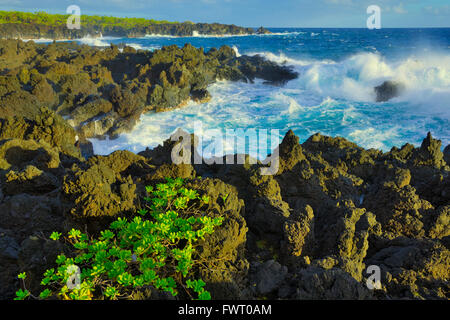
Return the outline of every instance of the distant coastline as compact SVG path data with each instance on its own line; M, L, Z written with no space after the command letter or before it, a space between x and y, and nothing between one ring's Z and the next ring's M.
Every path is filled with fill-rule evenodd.
M87 37L118 37L129 38L144 37L148 35L176 36L183 37L199 35L207 35L220 36L235 35L266 34L271 32L262 27L258 29L242 27L241 26L213 23L173 22L139 18L124 18L81 15L81 29L67 29L66 22L70 15L50 14L43 12L31 13L4 11L0 11L0 38L7 39L44 39L61 40L65 39L72 40Z

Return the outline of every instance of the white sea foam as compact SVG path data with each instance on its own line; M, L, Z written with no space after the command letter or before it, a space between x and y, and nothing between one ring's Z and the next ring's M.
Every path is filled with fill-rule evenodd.
M251 51L245 54L250 55L259 55L264 57L269 60L276 62L280 64L286 64L296 66L308 66L314 64L334 64L335 62L334 61L329 59L319 60L314 60L309 58L305 59L292 58L281 52L277 54L270 52L257 52Z
M305 108L301 105L299 103L294 97L290 96L286 93L280 92L276 92L270 96L272 100L274 105L275 105L279 108L281 108L284 110L280 110L280 115L291 115L298 114L305 111Z
M157 34L147 34L143 37L141 37L137 39L153 38L179 38L176 36L167 35Z
M149 38L223 38L238 37L242 37L253 36L250 34L216 34L218 35L212 34L202 34L197 31L193 31L193 35L177 36L170 35L156 34L147 34L143 37L142 37L138 39Z
M127 43L126 45L133 48L137 50L142 50L153 51L161 48L158 46L144 46L140 44L134 43Z
M276 32L268 34L223 34L219 35L209 34L202 34L194 30L192 35L184 36L178 36L158 34L146 34L146 36L134 38L136 39L159 38L219 38L242 37L252 37L259 36L257 37L272 36L280 36L297 35L306 34L306 32ZM55 42L59 42L78 41L85 44L101 47L102 46L110 46L109 40L117 40L122 38L118 37L105 36L95 37L88 35L82 38L76 39L59 39ZM36 43L50 43L55 40L47 38L33 39L24 38L20 40L27 42L32 40Z
M210 34L202 34L196 31L193 31L192 37L209 38L221 38L226 37L224 38L235 37L266 37L281 36L298 35L305 34L305 32L278 32L263 34L265 33L257 34L256 33L250 34L222 34L218 35Z
M103 141L93 140L95 153L106 154L118 149L126 149L136 152L157 146L170 136L178 127L193 133L193 121L202 121L204 129L249 128L277 128L281 134L292 128L302 141L316 132L336 136L343 136L367 148L375 148L387 151L394 145L400 146L407 141L418 145L431 126L439 131L438 138L442 140L444 145L450 143L450 134L445 127L450 118L450 57L443 54L429 52L427 56L411 56L401 60L389 61L375 53L361 53L340 61L304 59L292 58L282 53L278 54L259 52L265 57L276 62L291 65L299 72L299 78L291 81L282 87L269 86L258 80L253 84L221 81L209 87L212 97L210 102L203 104L191 103L184 108L162 113L142 115L141 121L131 133L123 135L115 141ZM374 87L387 80L396 80L405 84L406 90L401 96L385 103L375 103ZM223 152L230 152L229 145ZM240 50L234 49L238 55Z
M36 43L52 43L53 41L60 42L66 42L75 41L92 46L103 47L109 46L111 40L117 40L122 38L112 37L93 37L89 35L85 36L86 37L75 39L60 39L56 40L44 38L36 39L21 39L21 40L26 42L30 41L34 41Z
M234 51L237 57L240 57L241 55L239 52L238 48L234 45L232 48Z
M363 53L352 56L340 62L329 60L316 61L305 59L293 59L286 56L282 53L278 55L266 52L257 53L275 62L289 64L295 67L300 75L298 79L292 82L302 88L324 96L343 98L354 101L375 102L375 93L373 88L388 80L399 81L405 85L406 91L394 101L408 102L417 106L424 106L426 111L450 114L450 56L437 53L429 53L425 56L411 56L399 61L388 61L377 53Z
M83 44L86 44L92 46L102 47L106 47L110 46L111 40L117 40L122 38L112 37L95 37L87 36L79 39L75 39L75 41L77 41Z
M261 36L281 36L298 35L302 35L307 33L308 32L298 31L293 32L289 32L285 31L287 32L275 32L264 34L256 34L254 35Z
M193 35L179 36L168 35L158 34L146 34L143 38L219 38L242 37L265 37L278 36L299 35L306 34L306 32L300 32L302 31L294 32L276 32L265 34L208 34L202 34L197 31L193 31Z
M25 42L34 41L32 42L39 43L50 43L54 41L53 39L39 38L41 39L28 39L24 38L22 39L23 38L19 39ZM59 41L66 41L64 40L56 40Z
M197 31L193 31L193 33L191 37L198 38L221 38L238 37L245 37L252 36L252 34L202 34Z
M348 135L351 140L360 145L362 145L367 148L371 148L384 150L388 150L389 148L388 144L390 144L398 138L398 132L399 128L395 127L388 130L380 130L372 127L365 129L357 129L353 131Z

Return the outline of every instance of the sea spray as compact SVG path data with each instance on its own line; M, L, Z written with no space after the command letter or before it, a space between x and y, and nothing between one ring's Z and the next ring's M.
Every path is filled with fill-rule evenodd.
M279 128L282 132L292 129L303 141L316 132L334 136L343 136L365 147L372 147L387 151L393 146L400 146L407 142L418 145L429 130L446 145L450 143L450 49L448 45L448 30L424 30L420 32L407 30L382 30L374 36L363 30L326 30L272 29L273 34L266 36L257 35L234 37L201 37L176 38L167 36L114 40L137 44L143 48L174 44L182 46L187 42L206 50L226 44L232 47L237 56L258 54L275 62L292 66L299 74L298 78L280 87L268 85L258 80L254 84L218 82L208 88L212 96L212 100L204 104L189 103L185 108L157 114L149 113L141 116L141 122L131 133L123 135L116 140L93 141L95 151L104 154L121 148L137 152L149 147L154 147L166 140L177 127L192 131L191 123L196 120L202 121L206 128ZM388 80L402 81L406 89L403 94L387 102L377 103L374 88ZM425 47L415 36L433 33L428 39L442 39L428 42Z

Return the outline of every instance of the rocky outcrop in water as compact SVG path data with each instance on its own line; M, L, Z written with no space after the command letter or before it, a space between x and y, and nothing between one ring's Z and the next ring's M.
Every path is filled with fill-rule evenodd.
M3 116L35 118L40 115L40 109L44 107L66 119L73 128L69 142L73 142L72 136L78 135L81 142L86 138L109 136L113 138L122 133L132 130L144 112L160 112L183 106L191 100L201 103L208 101L211 97L207 90L208 86L217 80L246 81L252 82L257 78L262 79L270 84L279 85L298 76L289 66L282 66L258 56L243 56L237 57L235 51L226 46L206 52L187 44L182 48L170 46L151 52L125 47L120 51L116 45L102 49L71 43L55 43L48 45L39 45L18 40L0 40L0 111ZM55 115L52 119L60 119Z
M396 97L398 97L405 90L405 86L401 83L394 81L386 81L381 84L381 85L374 88L374 89L376 96L376 102L384 102Z
M145 186L154 185L166 177L184 177L189 187L210 195L210 210L225 218L224 224L202 242L199 253L205 264L198 271L215 299L449 299L450 241L450 166L441 149L441 142L428 134L419 148L408 144L385 153L374 149L366 150L347 140L315 134L302 144L291 130L287 133L280 146L280 169L274 176L260 176L261 164L227 165L186 164L176 165L171 162L170 151L178 143L168 140L164 145L137 155L127 151L119 151L107 156L94 156L87 160L67 154L67 150L55 140L20 135L9 126L1 126L0 131L0 255L1 298L11 298L18 287L16 273L28 269L30 278L35 279L47 268L51 267L57 253L67 249L57 242L46 240L52 231L67 231L77 226L95 234L104 228L113 216L134 215L145 194ZM372 291L366 285L368 266L378 266L381 271L380 288ZM33 130L44 130L49 126L36 122Z
M262 26L256 30L256 34L270 34L271 32L263 27Z

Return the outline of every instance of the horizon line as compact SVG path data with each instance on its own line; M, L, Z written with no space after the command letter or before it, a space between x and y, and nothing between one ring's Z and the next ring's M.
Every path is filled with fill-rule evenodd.
M338 26L329 26L325 27L311 26L266 26L262 25L254 27L255 26L246 26L234 23L220 22L195 22L188 20L176 22L181 23L191 22L195 24L213 24L234 25L239 27L248 28L252 28L256 29L260 27L263 27L268 29L273 28L281 29L282 28L313 29L367 29L367 27L360 27ZM446 29L450 28L450 26L402 26L400 27L383 27L379 30L386 29ZM149 17L129 16L122 16L115 14L112 15L95 13L90 13L82 14L83 15L90 16L97 15L103 17L128 18L141 18L151 20L161 21L165 20L171 22L171 20L161 19L161 20ZM61 13L51 13L52 10L45 9L34 11L26 11L19 9L4 9L0 8L0 11L10 12L16 11L26 13L30 13L34 14L40 12L44 12L48 14L52 14L67 15L67 12ZM59 9L54 11L60 11Z

